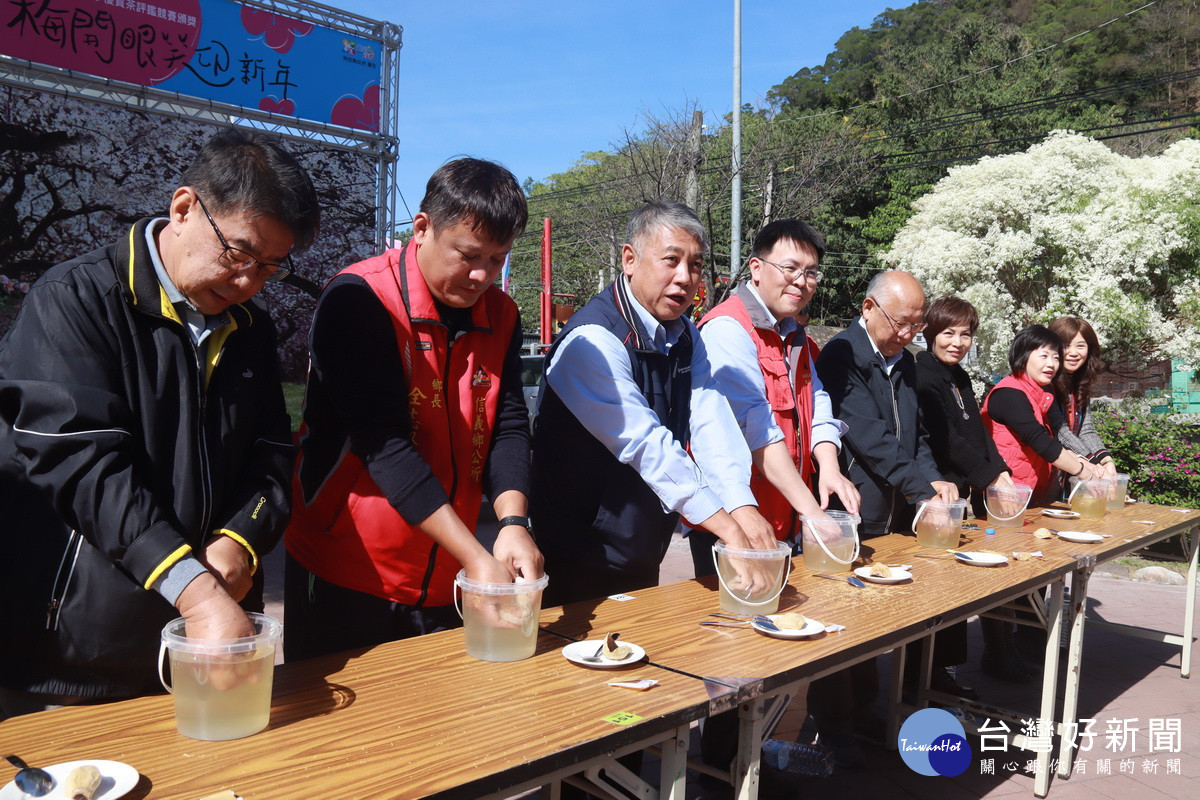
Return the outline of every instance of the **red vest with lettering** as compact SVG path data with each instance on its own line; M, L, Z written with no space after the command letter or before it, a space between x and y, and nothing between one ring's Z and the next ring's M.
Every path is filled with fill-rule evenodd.
M391 316L408 383L414 443L444 489L457 515L473 532L482 502L482 476L489 451L498 404L502 369L518 317L516 304L496 286L489 287L472 309L472 326L451 344L416 260L416 246L411 244L402 251L393 250L354 265L342 272L362 276ZM364 464L347 447L346 454L307 504L298 479L293 481L293 517L285 538L289 552L302 565L331 583L408 605L444 606L452 603L452 582L461 565L426 535L403 519L371 478Z
M735 294L708 312L701 321L701 325L716 317L731 316L747 331L756 348L765 386L765 393L790 454L807 486L813 471L811 452L813 401L811 365L819 354L817 343L800 330L795 331L784 341L774 329L755 327L743 300ZM772 525L781 541L794 533L797 521L793 506L757 468L752 467L751 488L758 503L759 511ZM788 349L797 334L804 336L800 352L793 355L796 362L795 371L790 375Z
M995 442L999 453L1011 470L1014 482L1025 484L1033 487L1031 505L1042 505L1047 497L1055 468L1021 441L1008 427L993 420L988 412L990 392L980 412L985 426ZM1050 437L1054 436L1047 421L1047 413L1054 400L1054 396L1023 373L1018 377L1010 375L999 381L993 389L1012 388L1020 390L1029 400L1034 416L1046 429Z

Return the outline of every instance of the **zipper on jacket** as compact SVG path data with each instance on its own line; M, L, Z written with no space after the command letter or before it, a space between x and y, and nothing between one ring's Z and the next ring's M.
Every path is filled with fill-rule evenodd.
M898 442L901 442L901 435L900 418L896 394L896 387L891 378L891 375L885 372L885 376L889 386L889 393L892 402L895 433ZM897 490L895 486L891 486L891 496L888 507L888 516L884 533L890 533L897 497ZM894 368L899 366L898 362Z
M82 542L82 536L75 530L71 530L68 540L58 567L52 587L51 595L47 605L46 630L52 631L57 629L61 608L74 572Z
M452 508L457 489L458 477L455 456L452 416L449 403L449 386L450 366L454 341L449 335L449 331L447 327L447 343L442 384L443 406L446 410L447 438L449 443L448 452L450 457L452 482L448 498ZM428 593L428 589L432 579L439 549L439 545L435 542L431 549L425 573L422 580L420 594L417 605L424 606Z
M206 428L207 398L206 388L204 384L204 365L197 347L188 336L197 369L196 374L196 381L198 404L196 435L200 465L202 495L200 535L201 544L207 540L211 514L212 492L210 469L205 432Z

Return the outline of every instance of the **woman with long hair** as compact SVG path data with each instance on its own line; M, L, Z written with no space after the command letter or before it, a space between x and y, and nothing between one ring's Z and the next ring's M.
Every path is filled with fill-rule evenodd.
M982 412L983 421L1017 482L1033 487L1032 505L1043 506L1050 498L1056 469L1068 475L1088 479L1101 476L1105 470L1065 447L1056 439L1050 425L1050 410L1057 399L1054 382L1061 371L1063 345L1057 334L1043 325L1031 325L1018 332L1010 348L1009 363L1011 374L997 383L985 400Z
M1054 320L1049 327L1062 341L1064 353L1063 368L1054 383L1062 403L1051 410L1051 425L1059 442L1076 454L1103 468L1106 475L1112 476L1118 473L1112 455L1096 431L1090 412L1091 389L1102 369L1101 350L1097 337L1091 325L1083 318L1064 316Z

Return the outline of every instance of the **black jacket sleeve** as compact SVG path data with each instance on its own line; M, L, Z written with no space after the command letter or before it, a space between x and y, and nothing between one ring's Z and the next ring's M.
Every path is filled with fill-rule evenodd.
M877 393L871 382L870 367L863 369L855 362L851 341L836 337L823 348L817 363L818 374L831 400L834 415L847 424L849 430L842 440L843 444L866 471L895 487L912 503L935 495L930 481L941 479L930 458L926 464L919 458L915 460L903 453L900 442L884 421L894 414L892 407L881 407ZM884 392L891 391L882 381L878 383Z
M122 327L118 321L106 321L103 299L65 280L41 281L25 298L19 318L0 349L0 416L8 429L14 455L27 480L49 500L59 517L141 586L148 588L163 570L186 554L187 543L184 533L175 526L170 508L159 502L151 488L155 484L139 445L141 432L127 396L120 348L114 337Z
M935 460L945 479L954 483L961 489L967 486L982 490L991 484L1001 473L1009 471L984 427L968 382L965 387L946 367L931 363L923 356L918 356L917 387L919 401ZM953 392L957 387L964 401L961 408Z

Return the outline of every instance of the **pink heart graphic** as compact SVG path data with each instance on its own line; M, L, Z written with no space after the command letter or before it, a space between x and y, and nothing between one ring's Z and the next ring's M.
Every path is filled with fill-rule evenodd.
M376 84L367 88L364 92L362 98L344 97L337 101L331 112L330 122L337 125L373 131L379 131L380 105L380 86Z
M296 37L308 35L314 28L313 24L265 11L243 6L241 10L241 19L244 29L252 35L264 35L264 40L268 47L282 54L288 52L294 43Z
M281 101L272 96L268 96L260 99L258 106L260 110L290 116L295 116L295 104L293 100L289 98Z

